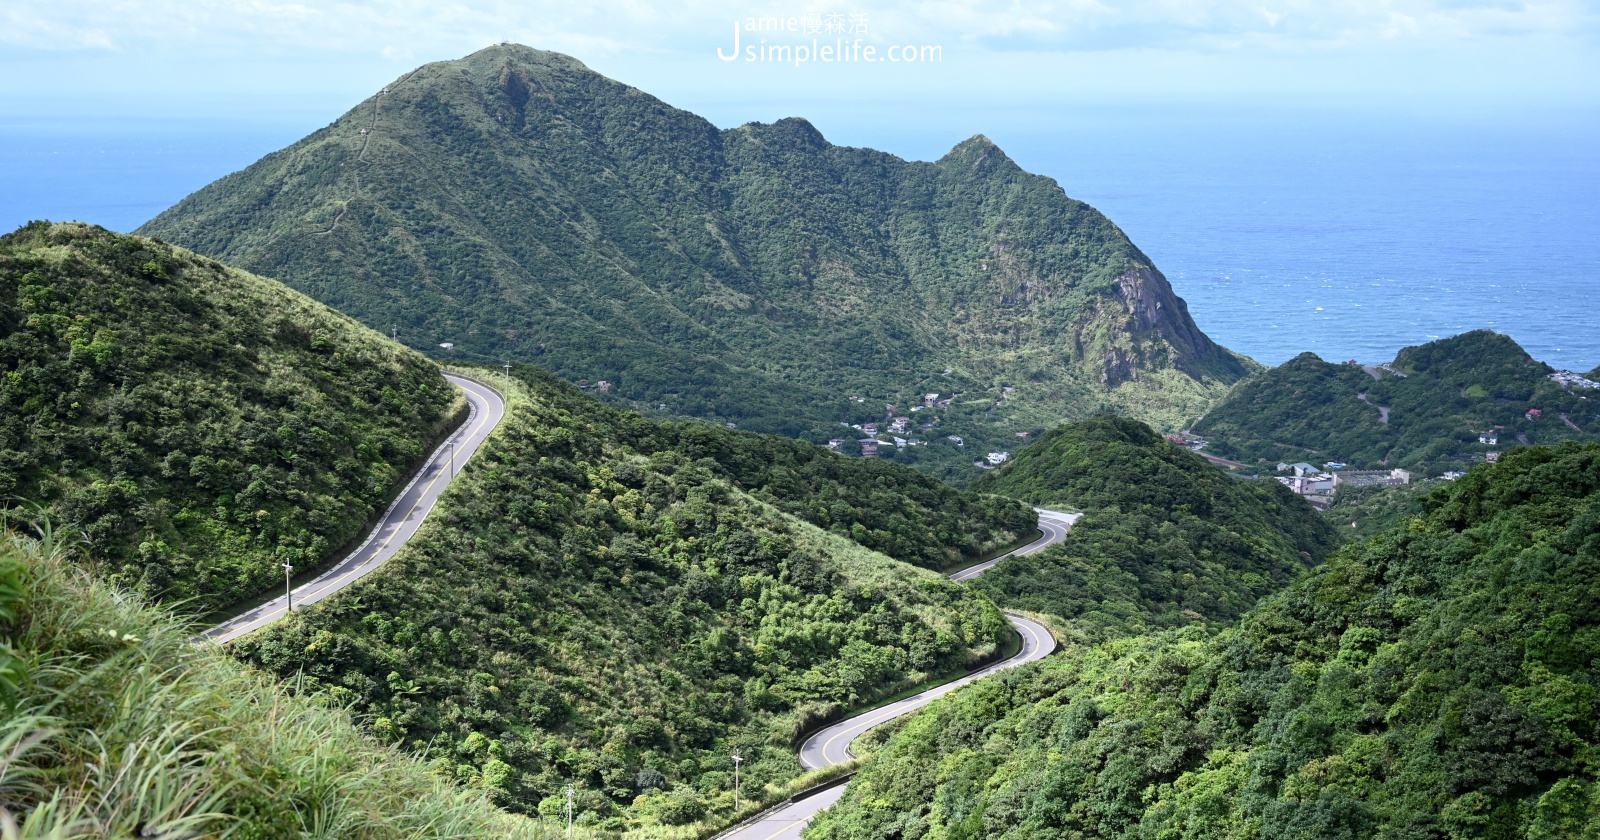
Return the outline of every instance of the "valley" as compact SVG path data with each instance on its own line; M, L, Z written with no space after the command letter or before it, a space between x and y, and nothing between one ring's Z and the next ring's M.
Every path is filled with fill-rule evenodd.
M1600 629L1600 372L1558 371L1486 328L1405 348L1385 364L1331 363L1307 352L1269 369L1211 342L1158 268L1113 222L976 134L933 162L833 144L799 117L724 129L556 53L505 43L405 73L326 127L192 194L130 235L78 222L33 222L0 238L0 820L4 837L579 837L611 840L931 838L1567 838L1600 831Z

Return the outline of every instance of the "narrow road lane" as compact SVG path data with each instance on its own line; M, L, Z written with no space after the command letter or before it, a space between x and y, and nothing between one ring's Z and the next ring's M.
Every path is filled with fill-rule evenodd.
M1022 637L1023 647L1016 655L957 680L833 724L814 734L804 742L799 753L800 764L809 770L841 763L854 757L849 750L850 743L861 734L885 722L921 709L949 692L1000 671L1038 660L1054 651L1056 642L1046 628L1025 617L1008 612L1007 617ZM847 785L839 785L771 812L717 836L716 840L796 840L815 815L836 803L842 797ZM1062 541L1081 514L1069 514L1037 508L1042 535L1039 539L1007 555L951 575L952 580L965 581L980 575L1007 557L1030 554Z
M466 421L434 451L429 460L392 504L367 539L360 547L323 574L293 589L293 603L296 608L317 602L355 582L394 556L416 532L454 476L505 416L505 402L499 393L477 381L445 373L447 380L464 391L469 403L470 413ZM220 644L230 642L285 616L286 597L279 597L206 631L205 637Z

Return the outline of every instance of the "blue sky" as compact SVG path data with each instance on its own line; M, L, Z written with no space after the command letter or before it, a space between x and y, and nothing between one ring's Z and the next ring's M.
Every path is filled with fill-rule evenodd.
M1044 0L1040 2L692 2L688 3L407 0L365 3L262 0L9 0L0 9L0 105L9 120L101 115L279 121L333 116L418 63L461 56L496 41L508 40L577 55L590 66L727 125L803 113L846 134L891 120L949 121L951 130L987 123L1049 122L1052 109L1084 105L1316 108L1470 113L1510 108L1595 109L1600 105L1600 8L1592 2L1476 2L1472 0L1132 0ZM758 64L719 61L716 52L731 47L731 24L751 17L832 15L860 24L866 45L938 45L942 61L923 64ZM809 42L803 34L773 38L773 42Z

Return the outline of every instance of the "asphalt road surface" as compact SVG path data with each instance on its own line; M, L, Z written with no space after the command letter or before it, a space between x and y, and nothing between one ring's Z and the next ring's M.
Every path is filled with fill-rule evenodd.
M1056 642L1045 627L1020 615L1008 613L1007 617L1023 639L1022 649L1012 657L951 682L838 722L812 735L801 747L799 759L804 768L813 769L838 764L853 758L848 746L856 737L885 722L920 709L949 692L997 672L1041 659L1055 650ZM715 840L795 840L816 814L836 803L842 796L847 785L839 785L760 816L719 836ZM980 575L1007 557L1033 553L1063 540L1071 526L1082 514L1068 514L1037 508L1042 535L1039 539L1007 555L966 569L951 576L953 580L964 581Z
M479 382L446 373L445 379L464 390L471 411L466 421L435 450L424 467L394 502L363 544L335 566L316 578L293 589L292 601L295 608L315 603L348 586L392 558L416 532L454 476L505 416L505 402L499 393ZM285 616L288 598L281 596L206 631L205 638L218 643L227 643Z

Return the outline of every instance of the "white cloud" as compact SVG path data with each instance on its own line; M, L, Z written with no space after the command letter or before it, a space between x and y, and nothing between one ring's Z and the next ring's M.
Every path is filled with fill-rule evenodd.
M437 54L442 45L465 49L511 37L539 46L579 45L598 50L693 51L720 33L724 21L751 15L816 11L868 11L876 38L913 37L924 42L977 44L995 49L1087 49L1154 48L1204 51L1250 46L1290 46L1303 43L1357 45L1390 42L1442 42L1490 37L1573 36L1594 41L1597 15L1591 4L1577 0L1510 3L1481 0L1131 0L953 0L877 2L695 0L670 6L627 0L606 3L397 0L305 3L243 0L8 0L0 17L0 42L38 50L153 50L186 47L253 48L277 53L332 50L377 53L399 60L408 54Z

